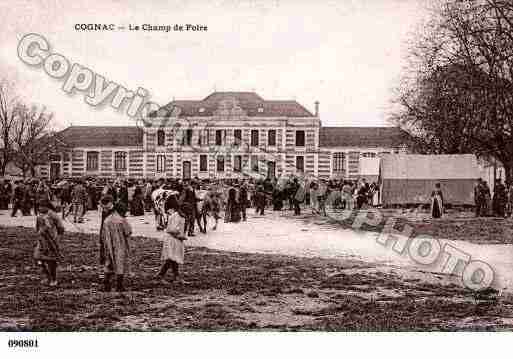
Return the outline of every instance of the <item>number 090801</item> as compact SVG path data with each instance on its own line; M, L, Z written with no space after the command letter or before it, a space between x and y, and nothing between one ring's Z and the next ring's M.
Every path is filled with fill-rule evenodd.
M8 347L11 348L36 348L38 347L38 343L37 339L9 339L8 342Z

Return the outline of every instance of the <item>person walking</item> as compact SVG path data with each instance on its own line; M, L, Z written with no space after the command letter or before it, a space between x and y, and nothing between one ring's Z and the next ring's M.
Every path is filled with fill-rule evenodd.
M17 181L16 183L15 181L15 186L13 196L13 203L11 217L16 217L18 210L22 211L22 215L25 215L23 211L23 201L25 194L25 186L22 181Z

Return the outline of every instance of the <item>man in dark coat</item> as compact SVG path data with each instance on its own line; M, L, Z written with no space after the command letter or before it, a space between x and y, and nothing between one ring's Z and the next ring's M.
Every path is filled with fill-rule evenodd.
M255 198L256 209L256 213L260 215L264 215L265 211L265 208L266 196L264 188L262 185L258 185L256 189Z
M300 202L301 204L304 200L304 193L301 193L301 187L299 183L297 178L294 178L294 181L291 188L291 192L293 196L294 214L295 215L300 215L301 213Z
M248 194L247 187L246 183L242 183L242 184L239 189L239 202L242 218L243 221L247 221L247 217L246 210L249 202L248 198Z
M494 215L498 217L505 218L505 207L507 200L506 189L501 180L497 179L495 184L493 198L492 203Z
M479 178L474 188L475 213L475 217L479 217L483 215L484 197L484 191L483 184L481 178Z
M23 201L25 193L25 185L20 181L19 181L15 183L15 185L13 197L13 207L11 215L13 217L15 217L18 210L21 210L23 214Z
M183 188L182 194L180 198L181 208L186 217L185 222L184 234L186 234L189 236L194 236L194 229L196 217L196 213L198 198L197 200L195 192L192 185L188 184Z

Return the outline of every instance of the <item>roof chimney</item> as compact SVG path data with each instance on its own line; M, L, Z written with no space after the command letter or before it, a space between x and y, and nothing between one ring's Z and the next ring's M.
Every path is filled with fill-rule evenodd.
M319 101L315 101L315 117L319 117Z

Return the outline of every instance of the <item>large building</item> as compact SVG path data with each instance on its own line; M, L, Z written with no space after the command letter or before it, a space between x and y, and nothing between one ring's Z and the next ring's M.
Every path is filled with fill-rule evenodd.
M279 176L285 174L306 174L324 178L357 178L360 172L360 158L378 156L383 153L396 153L405 150L406 136L400 129L392 127L322 127L319 115L319 103L315 102L315 113L311 112L295 101L265 100L254 92L215 92L202 100L194 101L174 101L149 117L142 126L115 127L72 126L55 135L63 146L60 151L50 156L47 162L39 167L39 176L52 178L87 176L145 178L173 177L178 178L234 178L258 173L264 176Z

